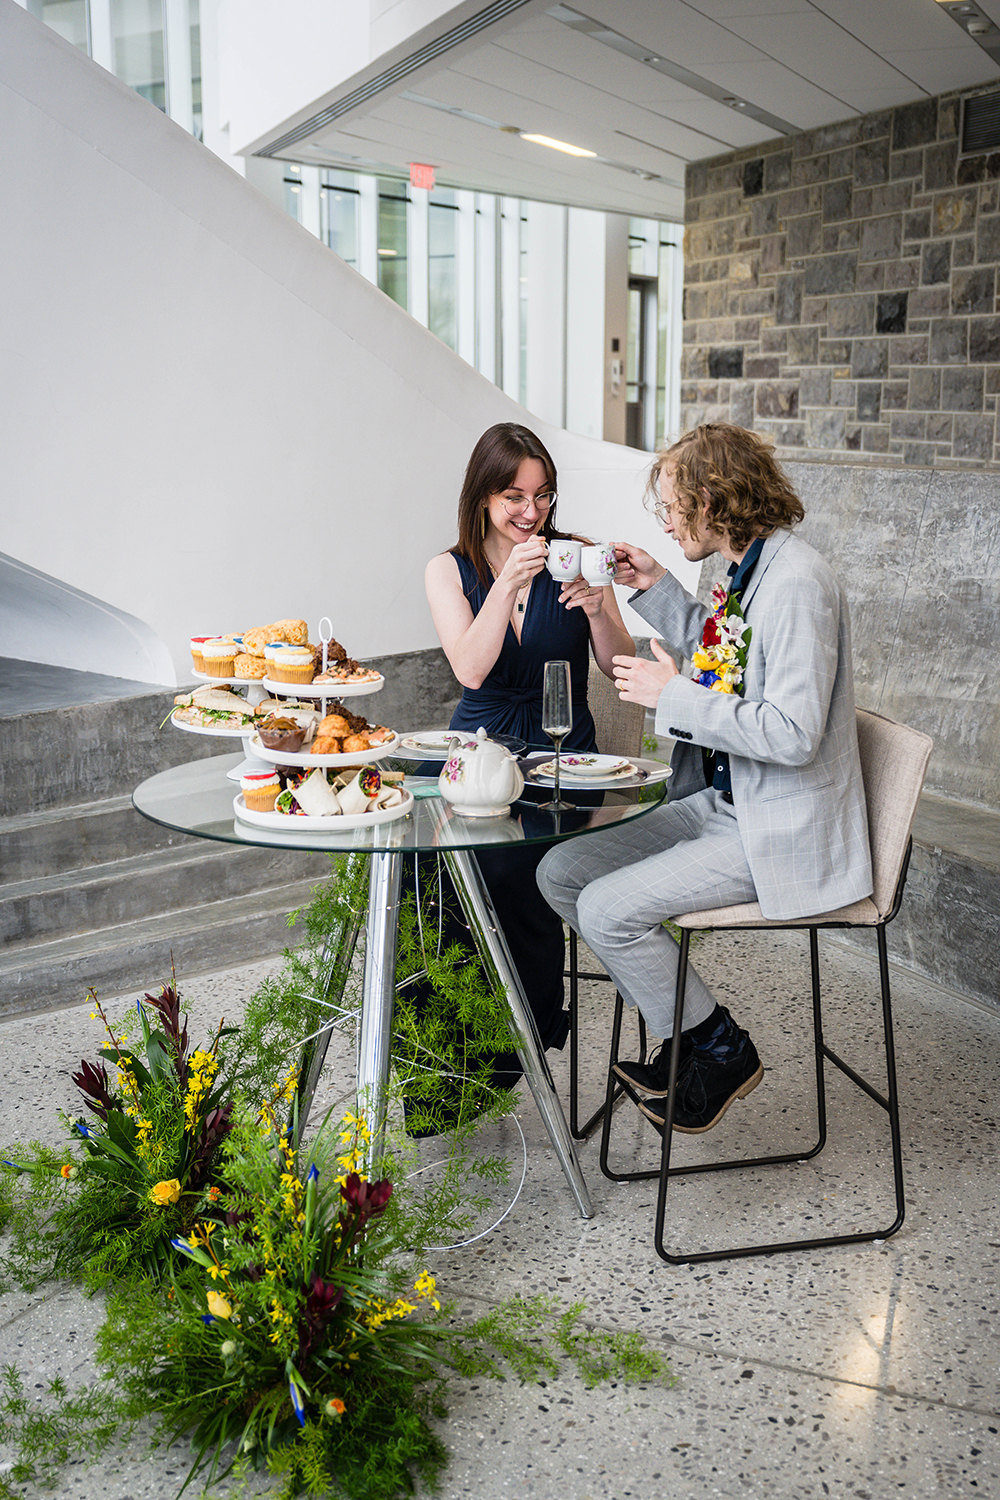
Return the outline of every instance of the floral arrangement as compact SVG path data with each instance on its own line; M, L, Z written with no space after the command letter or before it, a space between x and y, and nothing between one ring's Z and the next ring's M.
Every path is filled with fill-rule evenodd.
M481 1181L497 1178L506 1163L463 1157L461 1123L481 1110L503 1112L507 1098L492 1080L491 1054L507 1037L493 1002L488 974L433 939L433 904L401 903L400 978L427 971L436 992L431 1010L409 1006L405 983L397 1010L397 1072L411 1136L459 1122L439 1184L411 1176L406 1152L418 1149L390 1128L377 1176L366 1122L355 1114L323 1122L306 1147L281 1119L296 1120L297 1071L287 1063L334 1002L351 1025L350 949L337 934L356 929L367 883L362 862L347 861L304 912L307 940L249 1000L238 1032L219 1027L207 1046L190 1051L175 981L137 1004L134 1042L93 1002L109 1043L76 1077L89 1117L68 1124L72 1151L15 1150L0 1180L0 1225L9 1232L4 1270L29 1287L56 1271L104 1288L107 1315L96 1350L104 1379L72 1392L57 1377L39 1403L12 1365L0 1374L0 1440L14 1456L8 1475L0 1474L0 1500L11 1500L25 1482L58 1486L61 1466L123 1445L139 1422L153 1417L156 1440L185 1435L193 1444L192 1474L267 1469L283 1500L302 1494L383 1500L435 1489L449 1457L442 1426L449 1377L545 1380L568 1359L589 1386L606 1379L672 1382L666 1363L636 1334L609 1334L582 1326L582 1306L563 1308L546 1297L506 1299L470 1320L441 1305L426 1248L460 1237ZM14 1197L27 1186L30 1200L19 1208Z
M322 1127L308 1151L297 1146L268 1110L261 1121L238 1128L225 1151L227 1185L220 1218L200 1219L172 1244L183 1263L166 1296L152 1291L121 1321L122 1300L101 1338L101 1348L135 1404L158 1411L168 1432L188 1435L196 1453L191 1475L207 1466L216 1475L225 1449L236 1460L286 1476L286 1493L341 1491L355 1497L391 1494L408 1487L411 1468L431 1484L447 1453L427 1421L440 1406L438 1341L416 1311L440 1311L433 1277L424 1269L415 1276L393 1261L400 1225L387 1213L393 1190L389 1178L371 1181L363 1169L372 1145L364 1119L348 1113L337 1128Z
M158 1279L171 1259L170 1240L191 1227L198 1215L211 1212L220 1195L219 1153L231 1130L234 1106L220 1045L228 1033L221 1022L208 1046L191 1049L175 981L137 1002L135 1020L140 1034L133 1039L111 1023L92 990L93 1018L103 1022L108 1044L99 1051L99 1062L83 1061L72 1077L90 1117L66 1122L70 1143L62 1154L39 1147L13 1153L20 1159L3 1161L5 1170L34 1178L35 1208L49 1210L42 1235L54 1258L50 1269L59 1274L82 1274L91 1286L133 1272L137 1263L147 1275ZM290 1098L295 1078L290 1078L279 1092ZM20 1250L14 1216L14 1258Z
M741 695L744 690L744 676L752 630L744 621L739 596L727 590L721 582L713 586L711 597L713 609L704 626L701 645L692 657L694 681L715 691Z

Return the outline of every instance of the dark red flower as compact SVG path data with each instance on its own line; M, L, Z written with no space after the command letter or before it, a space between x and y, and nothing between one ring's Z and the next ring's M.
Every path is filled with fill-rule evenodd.
M381 1213L387 1205L392 1193L392 1182L388 1179L383 1179L377 1182L363 1181L357 1172L349 1174L341 1188L341 1194L350 1206L366 1217Z
M343 1296L343 1289L323 1281L316 1275L312 1282L299 1324L298 1331L300 1357L304 1360L320 1341L323 1331L335 1312Z
M106 1122L108 1109L115 1105L109 1089L109 1081L106 1069L103 1063L97 1067L83 1059L80 1066L80 1071L71 1075L72 1080L84 1096L85 1106Z
M707 618L703 631L702 643L706 648L720 643L722 637L719 625L714 615Z

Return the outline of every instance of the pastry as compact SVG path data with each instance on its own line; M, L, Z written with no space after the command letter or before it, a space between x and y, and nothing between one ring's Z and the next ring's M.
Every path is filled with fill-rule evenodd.
M310 747L309 753L313 755L338 755L342 753L342 739L328 734L322 735L318 734Z
M267 668L263 659L247 653L241 653L235 657L234 664L233 677L247 679L262 679L266 673Z
M308 640L308 627L305 621L300 619L287 619L276 622L269 627L270 639L279 639L295 645L304 646Z
M244 798L244 803L248 810L263 812L273 811L277 799L281 789L277 774L272 772L248 773L240 778L240 788Z
M344 714L329 714L318 724L317 735L334 735L338 737L342 737L352 732L354 728Z
M267 674L270 680L295 684L307 684L312 681L314 674L313 652L305 646L285 645L274 649L273 658L267 661Z
M254 656L263 657L266 643L272 639L271 631L269 626L262 626L253 628L243 633L243 644L246 652Z

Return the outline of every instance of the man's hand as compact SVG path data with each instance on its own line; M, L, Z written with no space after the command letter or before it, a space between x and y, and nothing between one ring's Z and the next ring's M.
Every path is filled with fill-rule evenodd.
M656 708L660 694L668 682L679 674L674 660L654 637L650 644L656 660L652 661L636 657L618 656L613 657L615 684L618 689L621 701L639 703L648 708Z
M646 590L662 578L666 571L652 556L640 548L628 543L615 543L616 571L614 584L639 590Z

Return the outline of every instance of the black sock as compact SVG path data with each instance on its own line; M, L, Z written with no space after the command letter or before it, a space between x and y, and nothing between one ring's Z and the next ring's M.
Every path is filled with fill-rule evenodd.
M717 1003L711 1014L703 1021L685 1033L691 1042L698 1050L724 1057L738 1050L740 1042L739 1029L727 1011Z

